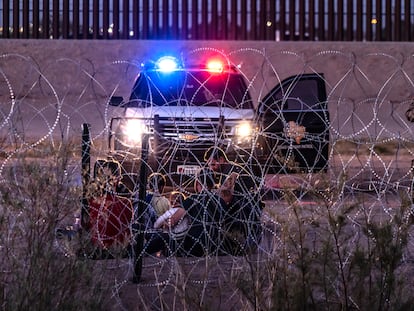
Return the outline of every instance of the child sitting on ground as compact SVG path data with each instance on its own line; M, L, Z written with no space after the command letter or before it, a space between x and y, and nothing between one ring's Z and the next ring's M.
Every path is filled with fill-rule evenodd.
M182 203L185 199L185 196L181 192L173 191L170 195L171 208L164 213L158 218L154 224L154 229L163 229L171 232L176 238L180 237L185 234L185 233L188 228L188 220L186 216L186 211L182 207Z

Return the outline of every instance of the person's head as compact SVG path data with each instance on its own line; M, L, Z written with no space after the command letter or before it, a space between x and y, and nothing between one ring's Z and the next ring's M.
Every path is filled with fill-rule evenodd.
M200 192L205 189L210 190L215 186L214 173L214 171L209 168L201 168L197 173L194 186L196 192Z
M148 178L148 187L150 191L161 194L164 190L164 188L166 184L166 180L165 176L159 173L152 173Z
M212 147L211 147L205 152L204 156L204 160L212 171L218 171L220 170L220 166L229 162L228 158L224 151L221 148L214 146Z

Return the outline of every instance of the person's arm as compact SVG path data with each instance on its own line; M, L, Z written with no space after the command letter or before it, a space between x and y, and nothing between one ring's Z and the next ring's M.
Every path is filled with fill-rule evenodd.
M158 218L154 225L154 228L157 229L159 228L168 229L171 227L173 227L185 216L186 212L183 208L175 208L170 210L169 210Z
M182 219L183 219L186 214L186 211L182 208L176 208L176 209L175 213L172 214L168 221L169 221L168 225L172 227L173 227Z

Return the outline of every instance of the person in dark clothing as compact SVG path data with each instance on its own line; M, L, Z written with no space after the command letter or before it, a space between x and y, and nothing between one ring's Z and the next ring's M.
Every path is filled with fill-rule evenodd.
M200 256L216 254L221 248L222 240L221 227L223 219L223 211L224 203L223 199L212 191L214 184L214 174L210 169L204 168L197 174L194 185L196 193L191 195L184 200L183 205L189 220L189 227L184 237L177 240L169 233L156 233L148 240L145 246L146 253L155 253L159 251L165 251L168 253L172 253L176 252L181 255Z
M218 192L226 202L225 209L226 212L223 227L223 243L222 254L242 255L250 253L255 250L260 242L262 230L261 219L263 206L258 189L258 182L247 169L229 160L223 150L217 147L212 147L206 151L204 158L208 167L214 171L218 190Z
M222 238L221 235L221 227L223 219L224 205L224 201L216 194L211 191L215 185L213 172L209 169L203 169L198 175L195 184L195 189L197 193L187 198L183 203L183 208L187 211L191 224L190 228L184 239L183 244L184 250L188 251L192 254L198 256L216 253L221 247Z
M234 193L239 194L245 194L253 192L256 192L260 183L260 179L254 176L253 176L252 172L245 167L238 164L234 162L229 160L224 150L216 146L208 148L204 155L204 160L209 168L214 171L215 181L218 186L221 186L224 182L232 173L236 173L238 177L234 186Z

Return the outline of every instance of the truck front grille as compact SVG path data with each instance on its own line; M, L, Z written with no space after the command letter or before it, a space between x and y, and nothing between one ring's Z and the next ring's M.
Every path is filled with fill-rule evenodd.
M230 137L232 134L232 127L230 124L226 124L222 119L216 118L195 118L191 119L177 118L160 118L154 120L154 134L163 139L191 143L199 143L203 141L215 141L221 138Z

